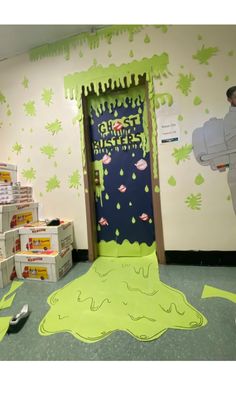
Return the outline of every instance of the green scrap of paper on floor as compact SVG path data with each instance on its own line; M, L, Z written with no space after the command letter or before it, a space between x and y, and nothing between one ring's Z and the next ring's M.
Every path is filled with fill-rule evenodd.
M214 297L223 298L228 300L234 303L236 303L236 294L231 292L230 292L220 289L206 285L205 284L201 298L210 298Z
M16 295L16 293L13 294L19 287L23 285L24 282L14 281L13 281L9 291L4 295L0 301L0 310L3 309L5 309L11 307L12 304ZM14 295L11 295L12 294Z
M51 308L39 325L39 333L45 336L57 333L67 332L83 342L96 342L108 336L115 331L125 331L137 339L143 341L150 341L159 337L169 329L195 329L205 325L207 321L204 316L188 303L183 293L160 282L156 254L154 253L141 257L99 257L93 264L87 273L68 284L48 297L48 302Z
M0 342L1 342L5 335L8 329L10 321L12 318L12 316L8 317L0 317Z

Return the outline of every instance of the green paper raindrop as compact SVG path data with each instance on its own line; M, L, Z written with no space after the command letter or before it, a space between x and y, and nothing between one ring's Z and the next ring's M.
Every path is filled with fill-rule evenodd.
M176 181L174 177L172 175L168 180L168 184L171 186L176 186Z
M145 44L146 43L150 43L150 39L148 35L146 34L145 38L144 39Z
M123 176L124 174L124 172L122 168L120 171L120 176Z
M144 190L146 191L144 192L149 192L149 188L148 185L146 185Z
M204 183L204 179L202 175L200 173L197 177L196 175L195 182L196 185L202 185L200 184Z
M136 223L136 219L133 217L132 218L132 222L133 224Z
M109 200L109 194L107 192L105 195L105 199L108 200Z
M135 180L136 178L136 174L134 172L132 175L132 179Z
M198 96L197 95L194 99L193 104L196 106L200 105L202 102L201 98Z
M129 206L132 206L132 202L129 202Z
M119 235L120 234L118 229L116 229L115 234L118 238Z

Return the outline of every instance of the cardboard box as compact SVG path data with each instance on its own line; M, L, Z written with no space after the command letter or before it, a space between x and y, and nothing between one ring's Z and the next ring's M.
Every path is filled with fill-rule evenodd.
M14 229L0 234L0 260L8 258L21 250L20 246L20 242L19 229Z
M28 227L20 229L21 251L30 250L36 251L49 250L54 250L60 253L66 248L73 244L73 225L72 221L66 220L58 226L54 226L38 225L38 223L32 224Z
M25 225L32 222L37 221L38 217L38 203L28 203L24 204L18 204L0 205L0 234L14 228Z
M0 185L10 185L17 182L17 166L9 164L4 163L0 163Z
M2 260L0 260L0 288L4 288L6 286L12 281L16 278L15 262L15 258L14 256L10 256L12 257Z
M50 282L56 282L61 278L71 269L72 265L72 247L68 247L70 248L65 249L61 254L55 251L47 251L39 253L37 252L20 252L15 255L15 262L17 277L23 279Z

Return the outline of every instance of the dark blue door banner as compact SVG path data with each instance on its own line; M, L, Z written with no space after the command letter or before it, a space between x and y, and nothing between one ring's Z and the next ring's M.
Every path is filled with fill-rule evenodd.
M143 119L144 104L141 100L137 106L132 106L127 98L126 104L112 109L105 105L105 110L98 116L94 109L90 109L90 133L94 182L96 197L97 239L97 243L110 243L110 247L119 244L121 248L127 241L131 244L153 246L155 241L152 200L150 165L150 152L143 153L143 138L144 134ZM100 254L105 254L101 250Z

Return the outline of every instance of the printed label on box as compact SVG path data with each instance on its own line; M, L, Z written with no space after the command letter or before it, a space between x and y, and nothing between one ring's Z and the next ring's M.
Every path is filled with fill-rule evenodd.
M0 182L12 183L10 182L12 182L11 173L9 172L4 171L0 171Z
M15 246L13 248L13 253L15 253L21 250L20 241L20 239L16 239L15 242Z
M48 279L48 271L46 267L36 266L26 266L25 265L24 270L22 273L23 278L27 279L28 278L38 279L45 280L43 279Z
M12 228L16 227L20 225L29 223L33 221L33 216L32 212L27 212L19 214L13 216L11 221L10 226Z
M44 249L45 250L50 249L51 245L51 241L49 237L44 237L46 238L29 238L29 240L27 246L26 246L28 250L40 250Z
M67 247L71 244L71 235L68 236L61 240L61 248L63 249Z
M69 259L59 270L59 278L60 278L70 269L71 265L71 261Z

